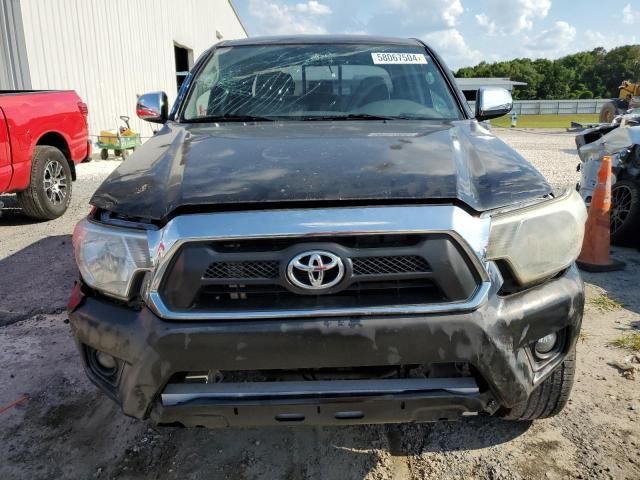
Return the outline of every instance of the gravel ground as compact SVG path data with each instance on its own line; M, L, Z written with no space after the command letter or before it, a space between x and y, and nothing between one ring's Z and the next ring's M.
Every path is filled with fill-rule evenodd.
M500 128L494 128L494 132L507 143L537 167L540 172L544 175L554 188L560 188L569 186L574 187L579 180L581 175L575 170L579 162L574 139L576 135L558 130L551 130L531 129L527 130Z
M568 407L558 417L532 423L513 423L481 418L439 424L318 428L309 427L219 430L159 428L123 416L115 405L88 382L82 372L64 312L67 295L75 276L70 243L72 227L86 212L89 195L118 163L114 161L97 161L79 166L71 209L62 219L35 224L23 217L10 196L0 196L5 206L0 217L0 365L0 479L44 478L190 479L209 478L253 479L257 478L322 479L487 478L495 479L562 478L640 478L640 381L623 378L609 363L624 359L628 353L609 344L620 334L640 327L640 299L636 293L640 270L640 254L633 250L616 248L613 253L628 262L625 272L585 275L590 301L604 293L625 305L613 311L602 311L588 302L578 354L577 381ZM496 133L537 166L555 186L573 185L577 180L573 136L556 132L529 132L500 129ZM13 408L1 410L24 395L28 397Z

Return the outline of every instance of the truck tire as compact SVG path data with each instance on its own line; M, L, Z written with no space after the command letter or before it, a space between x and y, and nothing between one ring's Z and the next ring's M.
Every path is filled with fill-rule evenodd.
M32 159L30 185L26 190L17 193L17 197L20 205L27 216L40 220L50 220L61 216L67 209L70 202L72 190L72 174L67 159L59 149L49 146L36 146Z
M599 123L611 123L615 117L618 113L617 107L615 103L611 101L604 104L601 109L599 117Z
M619 180L612 186L611 199L612 206L611 213L611 242L618 245L634 245L640 243L640 203L640 184L630 180Z
M574 348L569 353L563 362L540 384L533 390L528 400L517 405L509 409L504 409L497 414L506 420L529 421L551 417L557 414L564 408L568 401L573 385L575 374L575 369L576 353Z

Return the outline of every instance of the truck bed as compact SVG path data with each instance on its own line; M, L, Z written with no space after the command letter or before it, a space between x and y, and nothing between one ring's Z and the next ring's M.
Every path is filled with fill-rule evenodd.
M71 92L71 90L0 90L0 95L4 96L11 95L27 94L36 93L41 93L64 92Z
M58 148L68 160L75 178L74 165L84 160L90 152L88 142L87 108L75 91L71 90L0 90L0 192L11 193L24 190L30 185L31 169L31 162L36 145L46 145Z

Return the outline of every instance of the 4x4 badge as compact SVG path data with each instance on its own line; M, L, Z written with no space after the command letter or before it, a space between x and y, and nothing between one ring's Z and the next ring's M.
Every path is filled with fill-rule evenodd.
M311 290L321 290L329 288L339 283L344 278L344 265L340 257L328 251L316 250L301 253L295 256L289 263L287 269L287 276L290 282L294 285L301 288Z

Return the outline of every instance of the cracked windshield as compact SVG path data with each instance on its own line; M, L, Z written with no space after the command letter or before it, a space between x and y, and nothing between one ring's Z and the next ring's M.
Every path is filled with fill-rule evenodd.
M223 121L316 120L365 119L405 119L450 120L462 118L460 110L450 93L444 77L438 67L423 49L417 47L364 45L286 45L219 48L194 75L183 117L187 122Z

